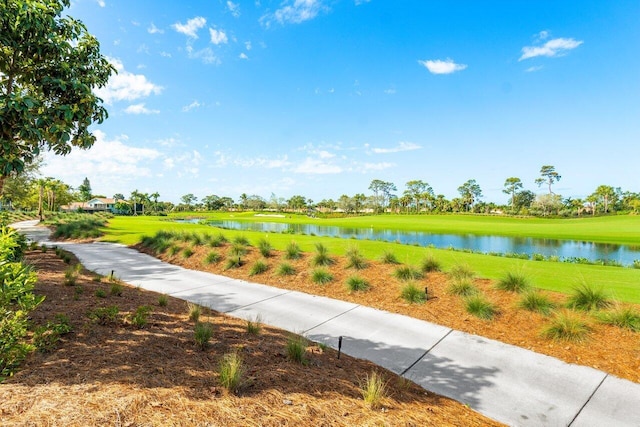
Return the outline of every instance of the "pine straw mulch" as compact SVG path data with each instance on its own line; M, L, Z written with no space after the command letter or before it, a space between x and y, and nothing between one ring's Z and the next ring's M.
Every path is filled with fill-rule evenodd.
M160 307L158 294L125 285L122 296L111 295L108 280L96 281L93 273L83 270L74 286L63 285L66 266L52 251L32 252L25 259L35 267L39 280L35 292L47 297L31 318L36 326L53 320L56 314L64 312L69 318L74 331L63 336L55 349L48 353L33 353L25 362L20 371L0 385L0 423L4 426L75 426L98 425L134 426L268 426L303 425L326 426L408 425L475 426L499 425L459 403L427 391L369 362L342 355L338 361L336 351L311 344L307 349L308 365L304 366L288 360L286 353L287 333L264 325L258 335L248 334L245 321L208 311L200 319L215 324L211 345L203 351L194 346L193 335L194 323L189 320L185 302L168 296L168 306ZM238 352L244 360L246 371L244 385L237 394L230 394L217 385L217 366L223 354ZM367 408L362 399L359 386L364 378L375 370L387 379L389 394L379 409ZM116 305L120 310L120 321L115 325L100 325L89 320L86 314L96 308ZM153 307L145 328L134 327L126 318L142 304ZM101 299L95 294L101 289L108 295Z
M204 246L192 246L182 243L182 247L194 249L194 254L185 259L181 251L172 256L167 252L158 256L139 244L136 249L150 253L165 261L191 269L205 271L288 289L334 298L409 316L446 326L458 330L497 340L551 356L567 362L592 367L640 384L640 334L630 330L603 324L585 315L585 319L593 329L586 340L580 343L550 340L541 336L541 331L549 321L548 317L516 307L520 295L495 289L494 282L486 279L474 279L475 285L494 303L499 307L500 314L491 321L482 320L466 312L462 298L447 294L448 276L444 273L429 273L416 283L421 287L427 286L431 298L426 304L409 304L400 297L402 282L392 276L397 266L368 260L369 267L363 270L346 269L346 258L333 256L335 264L327 268L335 278L331 283L324 285L314 284L310 278L313 268L309 265L314 253L304 253L301 259L287 262L295 267L297 274L293 276L279 276L275 274L276 267L283 261L283 254L273 250L273 256L266 260L270 269L261 275L249 276L249 269L255 261L262 258L256 247L248 247L249 252L244 258L244 265L236 269L225 269L225 258L230 245L214 249ZM346 278L353 275L363 277L370 283L371 289L365 292L350 292L345 285ZM202 260L210 251L216 251L224 258L220 263L205 265ZM558 304L565 304L567 296L561 293L543 292ZM640 306L632 305L639 310Z

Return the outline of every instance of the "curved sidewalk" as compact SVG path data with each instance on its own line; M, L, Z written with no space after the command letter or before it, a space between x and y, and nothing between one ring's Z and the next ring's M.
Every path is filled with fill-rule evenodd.
M77 244L56 242L55 244L74 253L87 269L106 275L112 272L120 279L135 286L194 302L236 317L252 319L259 315L264 323L303 335L337 349L339 337L343 337L341 351L354 357L367 359L417 383L426 389L454 399L493 419L516 426L640 426L640 384L621 379L591 368L566 363L554 358L502 343L405 316L394 314L347 302L267 286L171 265L122 245L106 243ZM48 230L36 226L37 221L25 221L11 225L33 240L45 243L48 237Z

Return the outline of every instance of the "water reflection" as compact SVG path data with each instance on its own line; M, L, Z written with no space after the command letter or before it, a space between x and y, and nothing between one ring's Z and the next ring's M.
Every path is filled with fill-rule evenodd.
M246 222L226 220L222 221L208 221L207 224L226 229L314 235L329 237L352 238L363 240L375 240L435 247L445 249L450 248L484 253L507 254L525 254L532 258L537 254L546 257L556 257L560 259L585 259L591 261L603 260L616 262L625 265L631 265L636 260L640 260L640 252L637 248L624 245L595 243L591 242L519 237L487 236L481 236L469 234L438 234L414 231L384 230L376 230L372 228L356 228L329 226L310 224L297 224L266 222Z

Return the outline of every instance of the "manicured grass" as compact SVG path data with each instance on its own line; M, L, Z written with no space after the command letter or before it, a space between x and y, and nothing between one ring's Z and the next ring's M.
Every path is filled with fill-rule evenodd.
M551 262L531 261L446 250L418 247L378 241L359 241L358 246L364 257L373 260L378 259L385 251L394 253L398 260L417 265L430 253L439 260L443 271L448 271L453 265L466 264L480 277L497 280L506 271L526 268L529 277L534 281L537 288L561 292L570 293L577 277L588 277L590 281L607 289L612 298L622 301L640 303L640 269L622 268L617 267ZM164 230L202 232L217 235L221 230L205 225L170 222L157 217L115 217L109 220L109 226L104 229L105 235L101 240L133 245L138 243L144 235L153 235L158 231ZM296 235L295 239L301 250L312 254L316 243L321 242L334 254L343 255L348 247L353 244L353 240L314 236ZM285 234L271 233L268 238L275 250L283 250L291 241L291 235ZM264 232L257 232L224 230L228 238L242 234L255 241L264 236ZM631 235L640 223L640 217L635 218L635 225L628 223L625 216L621 224L628 224ZM419 219L424 222L438 221L438 216L420 216ZM586 219L578 220L561 220L568 226L574 221L579 224ZM394 216L383 216L382 218L402 218ZM536 220L546 222L553 222L557 220ZM607 220L616 217L596 218ZM500 223L496 222L494 226L501 228ZM475 218L462 215L462 218ZM373 219L378 217L363 217Z

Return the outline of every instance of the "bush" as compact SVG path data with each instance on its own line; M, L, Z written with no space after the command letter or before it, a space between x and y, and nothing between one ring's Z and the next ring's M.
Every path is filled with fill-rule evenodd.
M296 335L291 335L287 342L287 355L290 360L304 365L308 364L308 360L306 356L306 349L308 345L308 340L302 336Z
M251 244L250 243L247 237L242 235L238 235L233 239L233 243L239 245L244 246L248 246Z
M359 250L357 246L351 246L346 250L346 255L347 259L346 268L352 268L360 270L367 268L368 264L366 260Z
M259 251L263 257L267 258L271 256L273 248L269 241L265 238L261 238L258 242L257 246Z
M241 385L244 372L242 357L236 353L230 353L224 355L218 366L219 382L220 386L224 388L229 392L233 393L237 391Z
M87 315L91 321L101 325L113 325L119 323L119 308L116 306L111 306L107 307L100 307L90 311Z
M311 278L314 283L319 284L326 284L332 281L333 279L333 275L327 270L323 268L317 268L313 270Z
M219 247L221 246L228 241L226 237L221 233L218 233L217 235L210 237L209 241L209 245L212 247Z
M401 291L401 298L407 302L411 304L415 303L420 304L424 303L427 299L427 295L425 294L424 289L419 288L414 282L407 282L403 287Z
M475 274L468 265L458 264L459 265L454 265L449 273L450 277L455 280L466 279L470 280L474 278Z
M591 330L591 328L583 318L577 313L566 310L557 312L553 318L544 328L542 332L542 336L551 339L575 342L580 342L585 340Z
M393 274L396 278L402 281L407 281L418 280L422 278L423 274L418 270L413 267L409 266L403 266L396 268Z
M424 273L441 271L441 267L440 263L433 255L429 254L421 261L420 266L421 271Z
M386 264L396 264L394 265L400 264L400 261L399 261L394 253L389 251L384 251L380 257L380 261Z
M122 296L124 289L123 285L122 285L118 282L114 281L110 286L110 294L114 296Z
M479 294L472 295L465 298L465 307L467 312L481 319L486 320L491 320L497 315L499 311L496 305L491 302L483 295L478 293Z
M61 336L70 333L72 329L67 316L63 314L56 314L54 322L46 322L48 323L35 329L33 337L33 346L39 351L43 353L49 352L55 349Z
M328 252L328 248L321 243L316 243L315 248L316 246L316 252L313 257L311 261L311 266L328 266L334 263L334 260L329 256Z
M447 292L450 294L465 297L471 296L478 293L479 289L474 285L471 279L462 279L458 280L454 280L450 282L447 288Z
M254 320L247 319L247 332L250 334L254 335L258 335L260 332L262 328L261 319L260 315L257 315Z
M95 296L99 298L105 298L106 296L106 292L102 289L97 289L95 292Z
M276 272L277 275L282 276L292 275L296 274L296 271L294 267L290 264L286 262L283 262L277 267Z
M169 247L168 252L168 254L171 256L175 256L181 250L180 246L178 246L173 244Z
M606 294L602 288L595 288L585 283L584 283L574 288L572 294L570 295L567 303L568 307L585 311L597 310L609 307L611 304Z
M249 270L249 276L252 276L264 273L268 270L268 265L266 261L262 260L258 259L260 260L256 260Z
M346 284L349 291L353 292L362 291L367 291L370 287L369 283L365 279L358 276L351 276L346 280Z
M606 324L628 329L634 332L640 332L640 313L636 310L630 307L624 307L620 306L610 311L602 313L598 316L599 321Z
M375 372L371 372L362 383L360 387L362 396L365 403L368 406L372 409L376 409L380 407L384 398L387 396L387 384L383 379L383 377Z
M183 259L187 259L191 257L194 253L194 251L191 247L187 247L183 249L181 254Z
M137 307L134 313L130 317L130 323L139 328L143 328L147 323L148 317L152 310L152 307L144 305L146 306L141 306Z
M103 235L101 228L105 226L108 221L104 218L88 214L83 215L77 215L76 218L63 222L61 222L66 220L59 220L50 224L55 226L55 230L53 233L53 237L59 239L80 239L97 238Z
M285 256L284 254L285 259L294 260L301 258L302 254L302 252L299 246L295 241L292 241L286 246L285 251Z
M202 350L206 349L213 334L213 324L206 322L196 322L194 329L194 339L197 346Z
M504 276L500 278L496 284L496 288L500 290L512 292L521 293L529 289L530 285L528 278L521 272L517 272L509 271Z
M202 310L200 306L191 302L187 302L188 313L189 315L189 320L193 321L197 323L199 320Z
M517 306L525 310L537 312L544 315L549 315L552 310L556 308L556 304L551 301L548 296L537 291L533 290L524 293Z
M168 297L166 294L162 294L158 296L158 305L161 307L166 307L168 304Z

